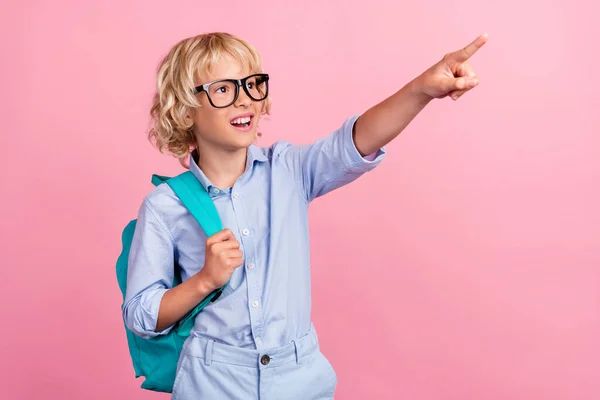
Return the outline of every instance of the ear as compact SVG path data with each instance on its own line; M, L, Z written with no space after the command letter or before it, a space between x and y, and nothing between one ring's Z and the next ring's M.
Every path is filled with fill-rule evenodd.
M192 107L186 107L185 112L185 116L184 116L186 124L192 124L194 120L195 116L195 109Z

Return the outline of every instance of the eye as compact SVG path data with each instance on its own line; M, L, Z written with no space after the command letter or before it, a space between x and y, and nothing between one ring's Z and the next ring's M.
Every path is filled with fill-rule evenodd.
M228 87L226 86L220 86L215 89L215 93L227 93L228 89Z

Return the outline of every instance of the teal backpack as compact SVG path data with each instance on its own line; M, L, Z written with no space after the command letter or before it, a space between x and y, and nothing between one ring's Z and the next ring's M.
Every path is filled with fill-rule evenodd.
M229 282L222 287L212 292L199 304L179 321L168 334L146 339L135 334L125 326L130 355L132 360L136 378L142 376L146 377L141 387L152 391L172 393L177 365L183 344L194 325L195 317L208 303L217 299ZM173 178L157 175L152 175L152 183L156 186L165 183L169 185L184 205L198 222L208 238L223 229L217 210L205 189L191 172L187 171ZM125 300L127 282L128 258L137 220L133 219L125 228L122 234L122 251L116 263L116 272L119 287ZM175 275L173 287L180 283L179 268L174 265Z

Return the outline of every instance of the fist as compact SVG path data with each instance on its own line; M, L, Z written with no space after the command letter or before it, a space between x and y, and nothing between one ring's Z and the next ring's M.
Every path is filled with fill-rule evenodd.
M230 229L225 229L206 239L205 264L199 273L210 290L218 289L227 283L231 277L235 269L243 264L243 253L240 249L240 245L233 233Z

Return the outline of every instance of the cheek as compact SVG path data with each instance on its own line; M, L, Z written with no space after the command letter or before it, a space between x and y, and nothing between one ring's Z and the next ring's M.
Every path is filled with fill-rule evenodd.
M195 122L199 126L201 126L213 128L219 126L230 123L227 118L227 113L226 109L217 109L210 106L208 107L203 107L197 112Z
M254 105L256 115L261 115L264 109L265 110L266 108L266 103L264 102L255 102Z

